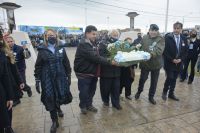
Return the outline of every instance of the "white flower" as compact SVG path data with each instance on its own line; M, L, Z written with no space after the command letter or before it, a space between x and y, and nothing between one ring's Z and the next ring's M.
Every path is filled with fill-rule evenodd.
M107 48L109 49L110 48L116 45L113 43L109 43L111 44L108 44Z
M140 43L135 46L137 47L135 48L140 49L142 45Z
M150 58L150 53L142 51L136 51L134 50L130 52L126 52L118 51L116 56L114 57L115 61L120 62L127 62L134 61L149 60Z

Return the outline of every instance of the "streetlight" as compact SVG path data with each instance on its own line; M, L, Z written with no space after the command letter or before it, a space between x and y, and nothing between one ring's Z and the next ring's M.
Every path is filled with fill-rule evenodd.
M85 0L85 27L87 27L87 0Z
M16 28L15 21L14 10L21 7L21 6L16 4L16 3L9 2L5 2L1 4L0 3L0 7L4 9L6 9L7 17L7 19L8 21L7 20L9 27L11 34L13 30L14 29Z
M128 14L126 16L130 17L130 30L134 30L134 18L139 15L137 12L128 12Z

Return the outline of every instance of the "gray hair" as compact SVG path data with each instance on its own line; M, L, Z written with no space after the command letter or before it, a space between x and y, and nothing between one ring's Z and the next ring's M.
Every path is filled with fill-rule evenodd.
M113 29L108 32L108 36L112 36L113 33L117 33L118 35L118 39L120 37L120 33L117 29Z

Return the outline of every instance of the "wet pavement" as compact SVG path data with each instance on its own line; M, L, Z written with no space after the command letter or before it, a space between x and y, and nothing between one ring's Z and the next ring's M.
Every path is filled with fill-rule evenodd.
M192 85L188 85L187 82L181 83L177 80L176 94L180 101L178 102L170 100L170 99L164 102L161 97L163 86L165 79L165 75L163 69L160 75L156 94L154 99L157 101L157 105L150 104L148 100L149 80L145 83L144 91L141 95L140 99L136 101L135 99L131 100L127 100L124 95L124 91L121 97L121 103L123 110L119 111L111 107L113 106L107 107L103 106L100 95L99 84L94 98L94 106L98 108L98 113L93 113L91 112L86 115L80 114L78 92L77 84L77 80L73 72L72 76L72 80L71 91L73 95L73 102L70 104L62 106L62 109L64 113L64 118L59 118L60 126L57 132L60 133L200 133L200 78L196 77ZM26 93L21 101L21 104L14 108L13 119L13 127L16 133L49 133L51 125L51 121L49 113L45 109L40 100L40 95L36 93L34 86L32 88L33 92L33 96L30 98L28 98ZM134 97L138 84L140 71L138 68L136 71L136 77L135 81L132 86L132 94ZM71 64L73 64L74 56L75 52L75 48L67 48L67 52L70 59Z

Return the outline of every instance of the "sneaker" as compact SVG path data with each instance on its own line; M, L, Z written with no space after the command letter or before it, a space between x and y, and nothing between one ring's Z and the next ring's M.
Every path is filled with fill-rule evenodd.
M140 96L140 93L138 91L135 95L135 99L138 100Z
M122 109L121 105L116 105L118 106L113 106L114 108L118 110L122 110Z
M189 79L188 84L192 84L192 80L191 82Z
M174 95L170 95L167 97L175 101L179 101L179 99Z
M98 111L97 108L93 107L95 106L91 106L86 108L88 109L86 110L93 112L97 112Z
M109 103L104 102L103 105L108 107L109 105Z
M87 113L87 109L85 108L81 108L81 113L86 115Z
M126 99L131 100L132 100L132 97L130 96L126 96Z
M32 90L30 89L28 89L27 92L28 97L31 97L32 95Z

